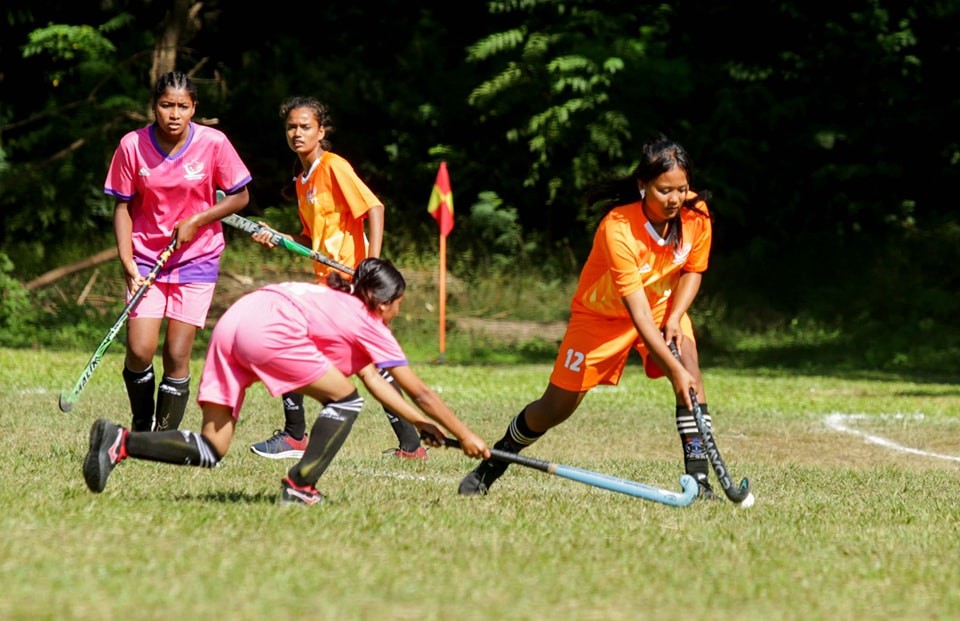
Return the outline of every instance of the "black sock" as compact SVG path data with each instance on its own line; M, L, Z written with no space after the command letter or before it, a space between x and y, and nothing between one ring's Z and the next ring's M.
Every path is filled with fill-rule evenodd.
M192 431L169 430L154 432L132 432L127 436L126 449L129 456L139 459L173 464L213 468L221 459L220 453L201 435Z
M545 434L545 432L536 432L530 429L525 419L526 408L523 409L511 422L504 436L493 447L498 449L516 453L532 444Z
M684 406L677 406L675 415L677 430L680 436L684 459L685 472L693 476L700 475L707 476L709 472L709 460L703 441L692 412ZM712 423L706 404L700 404L700 409L709 428Z
M155 376L152 364L144 370L139 372L132 371L125 366L123 370L122 375L128 394L132 414L131 431L150 431L153 426L154 408Z
M384 406L384 412L389 421L398 440L400 449L407 452L415 452L421 445L419 434L415 426ZM402 391L395 383L394 379L387 369L379 369L379 373L398 393L402 395Z
M157 400L155 431L177 430L182 420L189 400L190 390L190 376L183 378L173 378L165 376L160 383Z
M315 486L342 446L350 432L365 402L356 390L348 396L326 405L321 411L311 430L307 446L301 459L288 472L290 479L298 486Z
M299 440L303 439L306 429L305 413L303 405L304 401L304 395L294 392L290 392L282 395L282 399L285 421L284 431L295 439Z

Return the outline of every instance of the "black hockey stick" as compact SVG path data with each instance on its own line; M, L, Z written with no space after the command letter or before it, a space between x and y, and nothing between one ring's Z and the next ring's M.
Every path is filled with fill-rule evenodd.
M680 477L680 483L683 491L679 492L658 488L634 481L579 468L555 463L492 448L490 450L492 458L503 462L517 464L600 488L673 506L682 507L690 505L698 496L699 488L694 478L685 474ZM445 447L460 448L460 443L456 439L446 438Z
M168 245L161 253L156 263L126 305L86 365L72 390L68 392L61 391L59 398L59 409L65 413L71 411L78 401L81 393L92 376L95 370L102 360L104 354L122 327L128 316L138 304L148 289L153 283L162 268L176 248L177 237L175 233Z
M704 417L697 399L695 390L691 387L690 392L694 420L704 443L711 464L724 492L728 499L746 508L753 505L755 499L751 491L749 482L746 477L741 480L739 487L735 487L732 479L718 448L710 427ZM680 354L675 342L671 341L667 344L671 352L677 360L681 361Z

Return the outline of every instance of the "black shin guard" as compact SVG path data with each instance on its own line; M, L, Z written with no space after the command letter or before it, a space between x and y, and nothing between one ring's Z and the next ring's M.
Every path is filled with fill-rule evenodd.
M132 414L131 431L149 431L153 428L154 406L154 395L156 388L155 376L153 366L149 365L145 370L138 372L132 371L125 366L123 370L122 375L129 399Z
M190 392L190 376L183 378L172 378L164 376L160 384L157 399L155 431L177 430L182 420L188 403Z
M544 435L545 432L534 432L527 425L525 416L526 407L510 423L504 436L493 445L496 449L513 453L517 453L531 445ZM504 461L502 464L504 471L508 464Z
M384 406L384 412L389 421L398 440L400 449L407 452L414 452L421 446L419 434L415 426ZM402 391L395 383L394 379L387 369L379 369L379 373L398 393L402 395Z
M220 462L221 457L217 450L201 435L192 431L171 430L167 431L141 433L132 432L127 436L126 449L129 456L139 459L174 464L212 468Z
M464 495L475 495L488 493L490 486L505 473L509 463L495 459L490 459L482 462L462 480L458 489L458 493ZM534 432L528 427L525 417L526 407L511 422L504 436L493 445L495 449L512 453L518 453L544 435L544 432Z
M683 451L685 472L691 475L709 475L709 460L703 441L692 412L684 406L676 406L676 425L680 438ZM711 419L706 404L700 404L700 408L708 427L712 427Z
M306 432L306 426L304 405L304 395L294 392L290 392L282 395L285 422L284 431L295 439L301 440Z
M356 390L348 396L326 405L320 413L311 430L309 440L303 456L289 471L288 476L298 486L310 485L314 487L344 443L365 402Z
M530 429L526 421L526 408L523 409L511 422L504 437L496 443L495 448L516 453L532 444L545 434L545 432L536 432Z

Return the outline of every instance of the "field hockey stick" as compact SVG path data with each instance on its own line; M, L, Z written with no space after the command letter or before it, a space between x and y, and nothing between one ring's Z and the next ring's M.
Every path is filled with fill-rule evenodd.
M102 360L104 354L120 330L129 315L138 304L176 248L177 237L175 233L170 242L160 255L156 263L126 305L86 365L72 390L67 393L61 391L59 398L59 409L65 413L71 411L78 401L81 393L96 369Z
M691 387L690 394L693 417L706 449L711 464L724 492L728 499L745 507L753 506L755 500L751 491L749 482L746 477L741 480L739 487L735 487L732 479L718 448L710 427L704 417L696 396L696 391ZM682 362L679 351L675 342L671 340L668 345L671 352L677 360Z
M550 462L497 449L490 448L491 457L499 461L521 465L599 488L677 507L689 506L696 498L699 490L697 482L692 476L685 474L680 477L680 484L683 489L682 493L647 485L637 482L580 468ZM460 443L455 439L445 438L445 447L460 448Z
M354 270L325 256L318 252L312 250L303 245L246 218L237 214L232 214L223 218L222 222L252 235L262 231L267 231L271 235L270 240L273 244L281 246L294 253L303 256L352 276L354 275Z

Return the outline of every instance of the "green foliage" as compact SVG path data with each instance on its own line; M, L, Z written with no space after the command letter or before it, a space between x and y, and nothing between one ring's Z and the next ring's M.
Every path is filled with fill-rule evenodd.
M714 192L715 247L703 294L726 313L711 332L731 351L740 336L808 333L833 344L777 349L776 356L801 358L860 347L871 366L927 368L950 360L951 344L931 342L930 334L947 334L958 310L955 213L942 191L957 184L960 144L951 124L957 115L942 79L956 66L959 2L780 3L620 2L511 0L489 3L429 3L412 12L406 2L387 0L375 21L357 5L326 4L316 8L328 48L347 51L333 63L299 63L315 33L290 33L284 11L264 10L255 21L229 3L199 4L197 37L178 48L177 67L194 73L201 91L201 113L227 132L254 173L249 211L290 232L299 227L291 207L269 211L289 178L292 159L275 112L281 97L296 93L316 94L330 103L335 117L334 150L346 155L388 207L386 250L409 264L436 266L436 227L424 210L439 159L448 161L457 204L479 206L459 212L449 251L452 272L490 275L533 267L547 281L572 279L587 252L595 222L580 201L580 189L599 177L624 174L634 167L637 147L652 131L663 131L685 145L695 160L695 186ZM9 50L29 50L26 56L0 55L4 92L0 107L0 250L16 258L20 281L100 249L110 236L112 201L101 194L104 173L121 134L147 122L148 82L157 30L167 8L155 2L56 2L41 11L25 0L5 4L0 37ZM49 313L63 304L53 294L35 307Z
M589 2L554 3L536 2L503 2L491 7L492 11L520 20L522 24L487 36L469 48L467 61L494 67L494 75L476 87L467 101L487 114L504 115L508 109L514 122L504 133L508 141L525 143L530 155L523 185L541 189L546 203L556 209L571 209L570 196L577 196L586 185L609 172L609 168L625 164L621 161L634 141L635 133L649 134L649 126L631 125L630 119L648 119L643 106L656 106L656 101L644 102L623 92L624 88L640 89L642 83L655 78L640 76L649 70L649 54L656 49L657 29L667 24L664 18L669 9L662 6L639 12L658 28L636 31L639 20L634 7L621 13ZM570 219L589 220L577 208L570 213ZM491 64L500 57L500 66Z
M534 249L536 245L524 242L523 229L519 223L516 208L503 207L503 201L495 192L490 191L479 194L478 201L470 207L470 230L478 232L480 245L490 253L491 263L495 269L503 269L510 265L524 264L524 260Z
M47 74L53 86L58 86L71 66L87 62L105 61L112 58L117 49L104 34L116 31L133 21L133 16L129 14L121 14L116 16L97 28L86 25L76 25L54 24L32 31L22 50L23 58L41 55L49 57L55 67ZM102 69L108 64L98 64Z
M29 293L23 285L11 276L14 266L12 260L4 253L0 251L0 333L22 334L30 331L31 318L35 315L29 297Z

